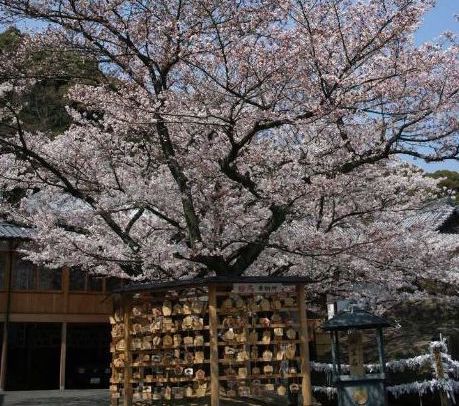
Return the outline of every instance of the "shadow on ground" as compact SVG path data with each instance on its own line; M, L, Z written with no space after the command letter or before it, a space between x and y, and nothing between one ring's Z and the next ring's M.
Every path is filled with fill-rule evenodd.
M35 391L13 392L5 392L4 406L100 406L110 406L108 390L67 390L62 392L58 391ZM254 399L221 399L221 406L287 406L288 402L286 398L280 398L273 396L272 398ZM205 406L210 405L210 398L204 398L199 401L187 401L185 406Z
M6 406L87 406L109 406L109 392L106 390L85 390L81 391L71 390L62 392L58 391L37 391L5 392L3 405Z

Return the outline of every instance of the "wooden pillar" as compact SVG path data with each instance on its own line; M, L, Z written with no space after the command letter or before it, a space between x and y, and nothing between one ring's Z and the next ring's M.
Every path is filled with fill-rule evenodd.
M216 285L209 285L208 291L209 299L209 322L210 344L210 357L211 399L211 406L219 406L219 375L218 356L219 358L218 349L218 323L217 310Z
M379 358L380 366L380 372L385 375L385 360L384 345L384 341L383 332L382 328L379 328L377 332L377 341Z
M380 372L384 378L385 380L386 376L385 374L386 370L385 356L384 347L384 339L383 332L382 328L379 328L377 332L377 340L379 357L380 367ZM385 405L388 405L388 392L386 389L386 379L384 382L385 391L384 389L384 399Z
M337 330L332 333L333 335L333 339L335 343L335 347L337 363L337 368L338 378L342 375L342 371L341 366L342 362L341 357L340 343L339 341L340 337L340 333L339 330Z
M7 300L5 312L4 324L3 329L2 352L0 364L0 392L5 390L7 367L8 345L8 336L11 301L12 280L13 258L13 249L12 244L10 241L8 244L8 251L5 264L6 270L5 281L5 285L7 289Z
M301 372L302 378L302 390L303 406L312 406L312 392L310 368L309 340L308 335L307 310L306 306L305 287L303 284L298 284L296 289L299 312L300 326L300 330L299 334L300 338Z
M61 331L61 344L60 361L60 365L59 386L61 392L65 389L66 371L66 361L67 339L67 322L63 322L62 324Z
M132 406L132 399L133 395L131 379L132 379L132 358L131 353L130 324L130 317L131 309L130 302L126 296L123 300L123 310L124 326L125 352L124 350L125 357L124 380L124 406Z
M338 340L337 336L338 332L336 331L332 331L330 332L331 344L332 342L331 348L332 352L333 368L333 379L339 379L339 378L341 374L341 363L339 353L339 349L337 346Z
M61 328L61 343L60 364L59 387L61 391L65 390L66 374L66 367L67 345L67 329L68 327L67 322L63 322ZM63 308L62 310L64 314L68 314L69 298L69 277L70 279L69 271L69 267L65 266L62 269L62 273L61 288L63 292L64 302Z
M442 358L441 349L437 348L433 348L433 356L435 368L435 377L438 381L439 380L445 379L446 374L445 373L443 365ZM448 406L450 405L448 393L444 390L440 389L439 393L441 406Z
M5 391L6 372L7 362L8 340L8 329L6 321L4 323L3 333L2 348L2 355L0 367L0 391Z

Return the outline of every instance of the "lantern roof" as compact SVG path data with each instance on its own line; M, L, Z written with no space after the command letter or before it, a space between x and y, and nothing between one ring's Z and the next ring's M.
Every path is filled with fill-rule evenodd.
M336 331L354 329L369 329L389 327L392 325L388 321L365 310L353 307L348 311L342 311L332 318L326 321L322 327L326 331Z

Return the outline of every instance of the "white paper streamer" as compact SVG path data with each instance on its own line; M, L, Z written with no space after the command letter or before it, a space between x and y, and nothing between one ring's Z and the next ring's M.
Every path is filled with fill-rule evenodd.
M386 364L386 371L395 372L402 372L406 370L410 370L419 369L428 365L428 364L432 364L432 354L423 354L415 357L404 359L388 361ZM454 360L446 353L441 353L442 357L448 371L454 371L455 375L459 374L459 362ZM333 364L329 363L311 362L310 364L313 371L325 373L333 371ZM379 364L365 364L366 371L373 372L379 369ZM341 369L344 373L349 371L349 364L341 364Z
M337 392L337 390L335 387L325 386L313 386L312 389L314 393L315 393L325 394L329 400L336 396Z
M402 372L408 369L418 369L423 367L428 364L431 364L431 354L425 354L410 358L390 361L386 363L386 370L394 372ZM315 371L324 373L333 371L333 364L328 363L310 362L311 369ZM380 369L379 364L365 364L366 371L373 372ZM341 369L344 373L349 371L349 364L341 364Z
M439 391L447 393L450 398L454 400L454 393L459 393L459 381L450 379L449 374L455 378L459 378L459 362L452 359L448 352L446 343L443 339L442 341L434 341L429 344L430 353L404 359L389 361L386 364L386 370L390 372L402 372L406 370L417 370L429 365L434 375L436 371L434 352L440 351L443 368L445 372L442 378L420 381L397 385L390 386L385 389L396 398L409 394L419 394L421 401L423 395L428 392L433 393ZM331 374L333 371L333 364L327 363L311 362L311 369L317 372ZM337 392L336 388L331 386L313 386L313 392L324 394L329 398L334 397ZM381 368L378 364L366 364L365 367L368 372L373 372ZM349 365L345 364L341 364L341 371L345 373L349 371Z
M433 393L439 391L447 393L450 398L454 400L454 392L459 393L459 381L452 380L449 376L450 375L457 379L459 376L459 362L452 359L448 352L447 343L443 340L441 341L432 341L429 346L430 353L419 355L415 357L391 361L386 362L386 371L391 372L402 372L408 370L417 370L425 367L430 366L432 373L436 375L436 369L434 353L440 352L444 372L444 376L436 379L406 383L398 385L389 386L385 389L396 398L404 395L413 394L418 394L421 401L424 394L428 392ZM329 375L333 372L333 364L318 362L311 362L311 369L316 372L325 373ZM332 386L313 386L313 392L324 394L329 398L336 396L336 388ZM379 364L366 364L365 369L370 373L380 369ZM341 371L345 373L349 372L349 365L345 364L341 364Z
M455 392L459 392L459 382L443 379L440 380L434 379L426 381L418 382L418 381L410 383L391 386L386 388L388 392L392 394L395 398L399 398L401 396L409 394L418 394L421 396L428 392L434 393L440 390L451 393Z

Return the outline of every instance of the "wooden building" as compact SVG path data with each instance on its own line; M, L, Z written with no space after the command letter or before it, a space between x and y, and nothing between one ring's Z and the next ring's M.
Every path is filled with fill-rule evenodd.
M22 259L18 251L22 243L30 237L28 230L11 224L0 223L0 327L1 343L0 390L64 389L71 388L108 387L110 356L109 352L110 334L109 316L112 311L112 303L108 292L113 287L119 287L119 281L93 277L75 270L50 270L38 267Z

